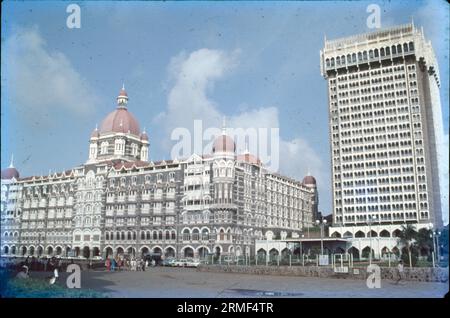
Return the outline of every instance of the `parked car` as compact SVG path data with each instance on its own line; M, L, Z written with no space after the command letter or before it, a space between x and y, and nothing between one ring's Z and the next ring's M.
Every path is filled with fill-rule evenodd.
M178 259L180 260L175 260L173 264L173 266L178 267L182 267L186 266L187 260L185 259Z
M100 256L96 256L92 257L92 260L102 260L102 257Z
M200 261L195 259L187 259L185 266L186 267L193 267L195 268L199 266L200 265Z
M173 258L166 258L168 259L164 259L161 264L163 266L167 266L171 267L176 265L173 264L177 261Z

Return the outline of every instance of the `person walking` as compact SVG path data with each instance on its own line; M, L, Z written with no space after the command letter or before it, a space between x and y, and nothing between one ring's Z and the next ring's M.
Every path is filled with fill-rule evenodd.
M109 257L108 257L105 262L106 270L109 272L111 269L111 261Z
M404 269L403 262L404 261L400 260L397 267L398 277L398 278L395 284L397 285L400 281L401 279L402 281Z

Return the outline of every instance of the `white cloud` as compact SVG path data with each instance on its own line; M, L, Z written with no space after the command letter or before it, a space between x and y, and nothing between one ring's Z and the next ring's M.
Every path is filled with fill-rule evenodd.
M91 114L93 110L92 105L96 103L97 97L91 92L86 81L74 68L70 61L62 52L49 49L38 28L18 28L6 41L3 45L2 72L2 86L8 89L7 104L22 117L28 121L37 121L43 124L50 124L52 118L51 114L56 111L68 111L70 115L77 115L81 116Z
M210 127L220 127L224 113L220 111L219 107L208 95L212 90L216 81L222 79L232 71L238 63L239 51L228 53L223 51L206 49L200 49L189 54L183 53L173 58L168 68L170 79L174 84L168 95L168 105L166 111L157 117L157 121L169 132L178 127L184 127L192 131L194 119L202 119L203 129ZM319 187L323 191L329 191L327 184L329 184L322 160L306 140L297 135L293 140L284 140L280 137L279 146L280 172L300 180L309 172L316 177ZM252 108L246 105L245 110L233 116L227 117L227 127L244 129L253 128L279 128L281 133L278 110L275 106ZM244 147L238 144L238 151L243 151ZM164 143L165 149L173 144Z

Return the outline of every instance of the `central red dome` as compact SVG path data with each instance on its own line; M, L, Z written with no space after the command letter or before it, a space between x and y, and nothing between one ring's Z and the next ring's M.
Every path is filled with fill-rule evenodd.
M127 109L123 108L119 108L107 115L107 116L103 121L101 125L99 130L101 134L112 132L125 133L129 132L139 137L140 133L139 123L134 117Z
M215 139L212 149L213 153L218 152L235 152L236 148L235 144L232 138L224 134L219 136Z

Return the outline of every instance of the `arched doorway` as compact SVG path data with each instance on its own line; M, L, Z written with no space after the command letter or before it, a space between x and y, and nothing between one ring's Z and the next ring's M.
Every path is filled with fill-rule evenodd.
M118 247L116 250L118 256L122 256L124 253L124 249L122 247Z
M353 236L353 234L351 232L347 231L343 234L343 238L352 238Z
M266 258L266 252L265 250L261 248L261 250L260 248L257 252L257 258L260 260L265 260Z
M172 247L168 247L167 249L166 247L165 253L165 257L167 258L171 257L175 257L175 251Z
M400 257L400 252L398 248L398 246L397 248L396 246L392 248L392 252L396 257Z
M198 250L198 254L201 259L203 259L207 258L208 252L207 248L203 247L200 247Z
M154 247L153 249L153 253L156 254L162 255L162 251L160 247Z
M53 247L49 246L47 248L47 254L48 256L52 256L53 254Z
M82 256L87 259L88 258L90 257L90 251L88 246L85 246L83 249L83 254Z
M35 249L32 245L29 249L29 255L33 256L35 252Z
M388 254L390 253L389 249L386 247L385 247L381 250L381 254L383 258L388 258Z
M215 251L216 257L220 257L221 253L221 250L219 246L218 245L215 249Z
M9 253L9 247L8 246L4 246L3 250L3 254L6 255Z
M279 253L278 250L277 250L274 248L270 250L269 253L269 259L272 261L276 261L278 257Z
M105 258L113 257L113 249L111 247L107 247L105 250Z
M354 246L349 249L348 248L348 253L351 254L354 260L359 260L360 256L359 254L359 250L355 247Z
M147 247L143 247L141 250L141 257L144 257L149 254L149 249Z
M135 257L135 248L131 247L130 246L127 250L128 257L129 256Z
M21 250L22 256L25 256L27 252L27 249L24 245Z
M372 253L372 260L374 257L374 250L372 249L368 246L366 246L362 251L362 257L364 258L368 258L370 257L370 253Z
M96 256L100 256L100 249L98 247L94 247L93 250L93 256L96 257Z
M11 255L15 255L16 253L16 246L12 246L11 249Z
M194 256L194 250L190 247L186 247L184 250L184 257L187 258L193 258Z
M62 248L59 246L57 247L56 248L56 255L61 256L62 252Z
M335 231L331 236L331 237L336 238L341 238L341 234L339 232Z
M37 254L38 256L42 256L43 252L43 247L42 246L38 246L37 250Z

